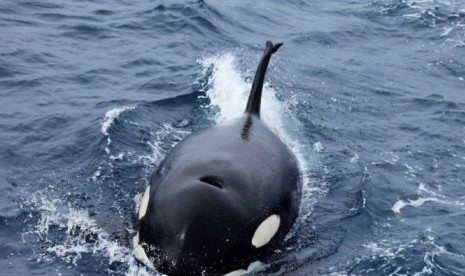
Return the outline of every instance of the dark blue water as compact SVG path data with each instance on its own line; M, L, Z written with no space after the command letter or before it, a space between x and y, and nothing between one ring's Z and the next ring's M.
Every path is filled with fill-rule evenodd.
M267 39L284 42L282 49L273 57L264 93L263 118L292 149L300 161L304 179L304 192L299 219L284 245L256 273L273 275L465 275L465 2L452 0L308 1L117 1L3 0L0 4L0 260L0 275L153 274L134 260L130 243L136 227L136 210L148 176L172 147L189 133L240 114L243 110L253 74Z

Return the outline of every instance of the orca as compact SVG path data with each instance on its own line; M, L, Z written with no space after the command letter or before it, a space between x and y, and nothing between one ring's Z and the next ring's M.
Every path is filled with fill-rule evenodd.
M274 134L260 118L260 108L264 79L271 56L283 43L275 44L267 40L266 48L256 71L245 113L238 118L195 132L176 145L161 163L151 178L142 198L139 211L138 231L133 240L136 258L148 266L170 275L221 275L233 270L245 271L250 263L255 264L259 261L263 261L281 244L297 217L301 196L301 176L296 158L286 145Z

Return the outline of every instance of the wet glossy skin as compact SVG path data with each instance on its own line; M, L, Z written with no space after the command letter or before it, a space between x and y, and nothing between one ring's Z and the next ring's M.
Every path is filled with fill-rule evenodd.
M165 159L151 179L150 198L146 215L140 220L140 232L141 242L149 245L144 247L150 258L159 258L159 263L155 263L161 271L173 274L182 274L187 271L195 273L204 270L214 273L225 273L232 270L246 267L249 263L262 258L285 237L297 215L300 197L300 177L297 164L293 155L277 136L268 129L258 117L246 114L240 118L194 133L176 146ZM255 231L262 221L274 214L281 216L281 224L277 233L269 243L259 248L254 247L251 242Z

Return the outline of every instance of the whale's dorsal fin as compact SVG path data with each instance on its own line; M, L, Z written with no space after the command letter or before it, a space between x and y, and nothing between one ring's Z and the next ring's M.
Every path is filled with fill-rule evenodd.
M274 45L271 41L266 41L266 48L261 60L256 71L256 72L249 97L245 113L254 114L252 115L260 116L260 112L261 98L264 81L265 74L272 54L276 52L283 43L278 43Z

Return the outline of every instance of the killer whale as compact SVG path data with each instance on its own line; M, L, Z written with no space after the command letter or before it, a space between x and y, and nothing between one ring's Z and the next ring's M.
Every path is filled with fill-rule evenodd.
M296 159L290 150L264 123L260 118L261 99L265 75L271 57L282 44L275 44L267 41L265 51L257 68L245 112L241 117L193 133L174 147L162 162L152 176L142 198L139 210L138 232L133 239L133 243L137 259L149 266L169 275L217 275L244 268L254 261L263 260L282 242L296 219L300 203L301 191L301 178Z

